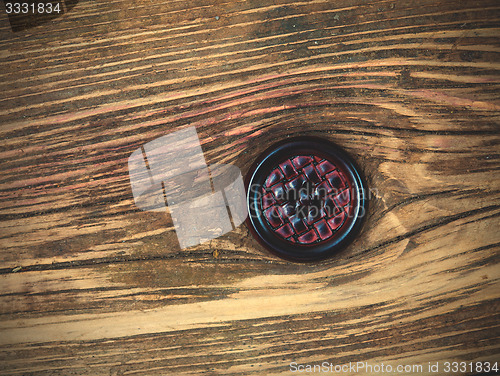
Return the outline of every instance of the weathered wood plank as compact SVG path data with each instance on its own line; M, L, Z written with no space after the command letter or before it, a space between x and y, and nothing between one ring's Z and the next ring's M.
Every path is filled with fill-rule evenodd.
M78 374L134 375L139 374L289 374L291 361L306 364L364 362L393 365L451 361L500 361L499 296L500 133L500 6L495 0L463 1L288 1L105 1L79 2L71 12L37 28L13 34L5 16L0 16L0 371L3 375ZM139 211L134 205L127 170L127 158L138 146L188 125L197 127L207 163L233 163L245 173L258 155L278 139L300 135L319 135L340 144L356 158L372 190L368 216L359 238L338 257L318 264L297 265L272 257L253 240L245 226L207 244L180 250L169 215Z

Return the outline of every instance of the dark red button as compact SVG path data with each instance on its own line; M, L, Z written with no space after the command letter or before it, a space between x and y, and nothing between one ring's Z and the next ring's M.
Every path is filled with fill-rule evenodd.
M248 214L247 224L253 234L267 249L281 257L295 261L313 261L323 259L331 256L347 246L360 231L367 204L365 183L352 159L339 147L325 140L309 138L292 139L279 143L268 149L260 156L251 168L246 179Z

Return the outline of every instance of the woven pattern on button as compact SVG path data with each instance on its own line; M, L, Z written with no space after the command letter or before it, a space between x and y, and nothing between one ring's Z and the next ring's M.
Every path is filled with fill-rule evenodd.
M346 176L329 160L310 155L298 155L281 162L277 167L272 170L266 179L261 191L262 195L261 206L268 226L279 236L293 243L304 244L311 244L326 241L332 237L342 226L346 222L351 201L351 194Z

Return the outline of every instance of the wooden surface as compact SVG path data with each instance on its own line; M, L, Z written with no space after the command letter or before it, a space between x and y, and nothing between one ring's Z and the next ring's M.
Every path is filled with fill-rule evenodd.
M184 374L237 375L287 375L292 361L303 364L365 362L397 366L452 361L500 361L499 297L500 191L499 161L500 79L500 3L496 1L388 1L334 0L302 1L97 1L80 1L72 11L44 25L13 34L2 6L0 21L0 369L2 375L161 375ZM341 256L318 264L293 264L270 255L251 238L245 226L207 244L180 250L170 218L162 214L139 211L133 203L126 160L138 146L188 125L197 127L207 162L233 163L245 173L256 157L276 140L299 135L318 135L342 145L359 163L372 190L369 212L360 236Z

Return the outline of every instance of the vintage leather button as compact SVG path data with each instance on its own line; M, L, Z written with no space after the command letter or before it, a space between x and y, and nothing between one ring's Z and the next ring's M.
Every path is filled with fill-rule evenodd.
M347 246L359 231L366 211L367 201L364 181L351 158L339 147L323 139L307 137L288 140L277 144L268 149L259 157L251 168L246 178L246 185L248 212L247 225L252 233L267 249L281 257L294 261L313 261L323 259L331 256Z

